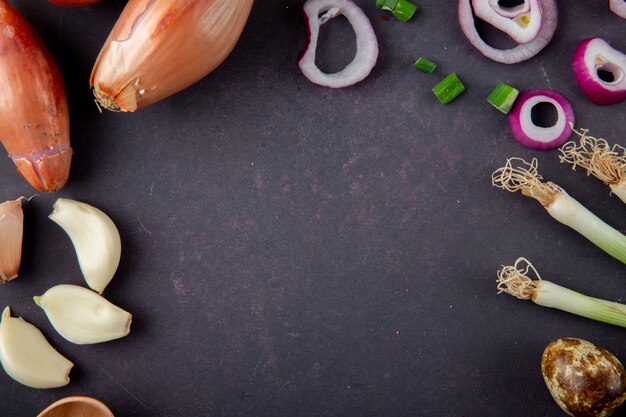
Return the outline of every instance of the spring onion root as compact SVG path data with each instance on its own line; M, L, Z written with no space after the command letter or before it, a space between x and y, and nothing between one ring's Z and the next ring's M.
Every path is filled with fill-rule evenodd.
M511 192L521 191L523 195L533 198L541 203L551 216L561 223L570 227L585 237L601 249L622 262L626 264L626 236L605 223L554 183L542 181L542 177L537 171L538 164L536 158L529 163L520 158L509 158L504 167L498 169L492 175L492 185Z
M548 281L542 280L534 266L526 259L520 256L512 266L503 266L498 273L497 285L498 293L506 293L520 299L529 299L538 305L557 309L591 319L626 328L626 305L591 297L574 291Z
M605 139L597 138L587 135L588 130L582 128L580 132L573 130L580 136L579 145L572 141L567 143L560 149L561 152L560 161L572 164L572 170L579 166L585 169L588 175L593 175L610 187L612 193L616 195L626 204L626 149L618 145L610 146Z

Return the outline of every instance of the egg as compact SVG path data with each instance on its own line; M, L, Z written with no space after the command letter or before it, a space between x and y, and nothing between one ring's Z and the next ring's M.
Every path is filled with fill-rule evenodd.
M616 357L605 349L585 340L573 338L562 338L554 341L547 346L542 356L542 373L546 384L552 396L557 403L565 412L574 417L605 417L611 415L626 400L626 373L623 366Z

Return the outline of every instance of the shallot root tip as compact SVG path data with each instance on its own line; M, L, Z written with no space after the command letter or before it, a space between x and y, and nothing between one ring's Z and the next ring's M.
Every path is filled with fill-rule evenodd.
M530 163L521 158L509 158L504 166L493 172L492 177L492 185L510 192L515 192L520 191L525 195L535 199L541 203L544 207L548 207L552 202L558 193L562 191L559 187L552 183L548 182L542 182L543 178L538 172L538 162L535 157Z
M497 272L497 284L498 294L502 293L506 293L521 299L531 299L536 290L538 283L541 279L540 275L530 261L523 257L519 257L515 262L514 265L504 266ZM529 274L535 275L536 279L532 279Z
M93 87L92 91L95 97L95 102L98 109L102 114L102 107L110 111L115 112L120 112L121 110L115 101L115 100Z
M587 175L592 175L608 185L615 185L626 180L626 149L619 145L610 146L606 140L602 138L598 138L588 135L588 129L575 130L572 126L572 129L580 138L578 143L571 141L563 145L560 150L561 154L559 157L560 161L571 164L574 171L578 165L587 171Z

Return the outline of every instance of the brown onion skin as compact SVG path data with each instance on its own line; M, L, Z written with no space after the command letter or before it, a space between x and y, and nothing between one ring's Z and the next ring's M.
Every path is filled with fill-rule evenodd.
M37 190L45 192L55 191L64 186L68 178L72 154L69 136L69 116L67 100L63 78L55 60L33 28L6 0L0 0L0 86L0 137L4 146L16 165L20 174Z
M605 349L590 342L574 338L562 338L554 341L547 346L542 356L542 374L550 392L557 404L568 414L574 417L606 417L610 415L620 407L626 398L626 373L623 366L616 357Z
M47 0L50 2L57 5L62 6L74 7L77 6L84 6L92 4L97 2L100 0Z
M188 87L208 74L225 60L236 44L248 18L254 0L129 0L103 47L93 68L90 83L101 105L111 110L131 112L159 101Z

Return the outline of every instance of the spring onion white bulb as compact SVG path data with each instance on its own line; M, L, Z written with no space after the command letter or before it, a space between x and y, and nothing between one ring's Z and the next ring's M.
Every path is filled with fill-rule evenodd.
M626 305L591 297L542 279L536 269L527 259L520 256L513 265L503 267L498 273L497 285L498 293L506 293L521 299L529 299L539 305L567 312L598 321L626 328Z
M583 129L579 132L574 130L580 137L579 144L572 141L563 145L560 150L561 154L560 158L561 162L565 162L571 164L573 169L579 166L585 169L588 175L593 175L610 187L612 193L619 197L626 204L626 149L619 145L610 146L605 139L597 138L587 135L588 130Z
M530 197L540 202L552 217L561 223L570 227L585 237L601 249L620 261L626 264L626 236L605 223L554 183L542 181L542 177L537 171L538 164L536 158L529 163L520 158L509 158L504 167L498 169L492 175L492 185L512 192L521 191L523 195Z

